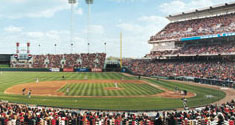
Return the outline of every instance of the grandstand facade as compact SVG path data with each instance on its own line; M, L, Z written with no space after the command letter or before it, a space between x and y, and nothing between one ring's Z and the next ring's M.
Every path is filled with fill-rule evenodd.
M192 12L187 12L180 14L174 15L170 15L166 18L172 21L163 29L155 35L150 38L149 43L153 45L151 52L147 56L151 58L167 58L179 56L205 56L228 55L235 55L234 39L235 33L235 3L228 4L227 4L210 7L206 9L196 10Z
M196 82L232 87L235 87L235 17L235 3L228 4L227 4L210 7L205 9L198 9L192 12L187 12L175 15L171 15L167 17L171 22L162 29L162 30L151 37L148 43L153 45L150 54L146 54L146 59L140 59L128 61L124 63L134 74L149 76L165 77L172 79L185 79Z

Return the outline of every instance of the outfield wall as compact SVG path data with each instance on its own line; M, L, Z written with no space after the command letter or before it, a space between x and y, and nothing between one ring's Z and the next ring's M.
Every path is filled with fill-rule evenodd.
M160 76L147 76L145 77L150 77L159 79L172 80L187 81L191 81L197 83L206 84L219 86L233 88L235 89L235 81L224 81L226 80L222 81L223 80L209 79L199 78L193 77L181 76L177 77L173 76L166 77ZM134 75L140 75L138 74L133 73L130 69L127 68L129 67L123 67L122 70L122 72L128 73Z
M87 68L0 68L0 71L19 71L19 72L23 71L28 72L26 71L43 72L101 72L105 71L103 69L95 68L91 69Z
M0 71L29 71L42 72L50 72L50 70L46 68L0 68Z

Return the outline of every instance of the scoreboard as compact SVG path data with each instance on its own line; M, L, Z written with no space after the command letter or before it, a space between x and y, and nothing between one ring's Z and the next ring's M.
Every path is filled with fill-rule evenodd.
M29 60L33 57L32 56L31 54L15 54L14 57L15 59L20 60Z

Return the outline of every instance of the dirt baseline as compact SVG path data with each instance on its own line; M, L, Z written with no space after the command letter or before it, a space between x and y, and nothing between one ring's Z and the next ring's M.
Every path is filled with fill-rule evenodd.
M27 90L32 90L32 95L39 96L51 96L70 97L98 97L102 98L113 97L154 97L159 96L157 97L176 98L180 98L184 97L188 98L190 97L197 96L193 93L188 92L187 96L182 95L178 93L171 91L159 86L145 81L139 80L64 80L62 81L45 81L37 83L36 82L30 83L21 84L13 86L9 88L4 91L5 94L16 94L21 95L22 93L22 89L25 88L27 93L29 91ZM123 84L127 83L144 84L148 84L151 86L155 87L164 91L164 92L153 95L149 95L131 96L67 96L62 92L58 92L58 90L62 88L67 84L72 84L74 83L78 83L76 84L83 83L88 83L86 84L93 83L99 84L104 83L123 83ZM114 90L114 91L118 90L122 90L123 88L118 89L108 88L104 88L104 90Z

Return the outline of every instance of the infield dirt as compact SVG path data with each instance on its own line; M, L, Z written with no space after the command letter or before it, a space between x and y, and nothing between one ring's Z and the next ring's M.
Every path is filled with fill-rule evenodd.
M188 98L191 97L196 96L196 94L188 92L187 96L181 95L180 93L168 90L168 89L162 87L145 81L139 80L64 80L62 81L45 81L37 83L36 82L32 83L28 83L16 85L9 88L4 91L5 94L18 94L18 95L22 94L22 89L25 88L26 88L26 93L28 90L32 90L32 95L37 96L51 96L70 97L97 97L101 98L114 97L156 97L175 98L180 98L184 97ZM58 90L65 86L67 84L72 84L74 83L78 84L81 83L88 83L86 84L93 83L99 84L104 83L123 83L123 84L127 83L144 84L148 84L156 88L163 90L164 92L153 95L149 95L131 96L67 96L62 92L58 92ZM104 88L104 90L113 90L113 91L125 89L123 88Z

